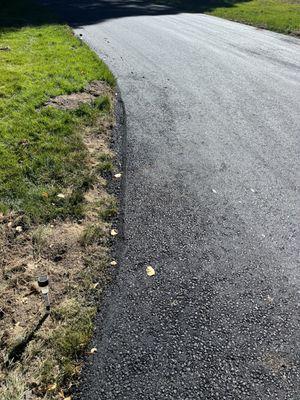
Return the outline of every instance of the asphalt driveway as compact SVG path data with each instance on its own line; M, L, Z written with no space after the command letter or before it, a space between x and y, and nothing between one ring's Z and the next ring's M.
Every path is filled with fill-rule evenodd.
M117 279L106 298L94 343L98 350L90 366L86 367L78 399L105 400L221 400L300 400L299 355L299 147L300 119L300 40L204 15L175 12L164 7L150 6L141 2L75 1L59 4L61 15L70 20L84 38L108 64L117 77L127 112L127 154L124 223L124 242ZM146 273L146 265L152 265L157 274L150 278Z

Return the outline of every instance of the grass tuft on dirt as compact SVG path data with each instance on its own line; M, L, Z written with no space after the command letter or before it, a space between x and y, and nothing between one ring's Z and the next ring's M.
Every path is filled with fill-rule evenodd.
M81 368L80 356L84 353L93 333L93 320L96 310L95 304L110 278L109 234L112 218L117 213L117 200L107 192L107 181L115 170L115 157L109 147L111 130L114 124L114 77L108 69L85 44L75 37L69 27L52 23L54 19L47 12L30 1L18 0L14 2L4 1L0 22L0 275L0 398L6 400L62 399L69 396ZM44 315L43 299L36 283L37 276L47 273L50 279L52 311L26 345L18 358L9 359L35 328Z

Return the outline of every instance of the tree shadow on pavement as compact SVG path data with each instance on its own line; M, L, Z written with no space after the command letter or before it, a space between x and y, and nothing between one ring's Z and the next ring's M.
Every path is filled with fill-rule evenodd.
M194 13L213 11L216 7L232 7L236 3L244 2L250 0L144 0L33 0L29 0L32 6L28 7L28 1L16 0L0 0L1 5L0 26L11 27L20 27L26 25L38 25L46 23L62 22L66 22L75 27L98 23L109 19L145 15L157 15L176 14L185 12ZM47 6L50 13L45 11L45 9L39 6Z
M151 0L63 0L39 0L45 5L49 6L66 21L74 26L87 25L101 22L109 19L145 15L158 15L175 14L185 12L195 13L212 11L215 7L230 7L239 2L250 1L248 0Z

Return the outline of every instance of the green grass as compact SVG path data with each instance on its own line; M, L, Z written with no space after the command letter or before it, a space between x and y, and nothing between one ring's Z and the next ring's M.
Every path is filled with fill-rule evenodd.
M218 7L207 13L212 15L256 26L283 33L300 33L300 1L298 0L293 1L275 0L250 0L252 1L236 2L230 6Z
M162 4L174 7L182 12L189 12L193 13L197 12L204 13L264 28L287 34L293 33L299 35L300 33L300 0L154 0L157 4Z
M80 91L91 80L103 80L113 86L116 80L105 65L83 44L75 37L69 27L60 25L46 25L17 27L9 27L9 15L12 19L12 26L23 23L29 8L27 1L7 2L0 20L0 46L9 46L10 51L0 51L0 212L7 212L11 210L27 214L32 220L40 222L67 216L81 217L82 212L81 208L83 188L88 184L89 178L86 162L87 154L79 131L76 127L90 122L94 115L107 112L107 98L99 99L93 107L85 106L75 111L64 111L42 106L50 97ZM56 196L67 189L72 194L63 199ZM36 10L35 18L40 22L46 16Z
M117 211L117 201L105 191L106 181L100 174L111 174L114 169L114 156L109 149L110 127L114 124L112 90L104 85L106 94L96 98L92 105L82 104L72 111L63 110L44 106L51 97L80 91L90 82L96 80L104 81L113 88L115 79L104 63L83 43L75 37L68 26L58 24L53 16L30 0L0 1L0 200L0 214L14 212L0 226L0 251L9 253L9 261L5 268L18 262L20 250L22 259L33 256L32 272L16 271L6 276L6 269L0 271L6 281L5 290L12 303L16 298L22 298L23 282L31 282L32 295L29 300L30 307L26 314L26 321L21 329L23 335L32 329L35 308L41 300L37 295L35 287L36 273L40 260L51 269L50 282L57 282L51 293L52 309L51 315L26 347L19 362L13 362L8 369L5 362L8 350L16 344L11 318L7 319L11 336L0 348L0 398L4 400L24 400L25 392L34 394L34 398L53 399L61 398L61 390L68 394L72 384L80 372L79 358L91 339L96 308L92 303L98 303L100 295L109 279L109 250L106 245L109 231L109 220ZM62 242L64 258L54 260L53 255L58 254ZM13 285L17 273L21 275L17 291ZM20 224L22 228L21 233L11 235ZM7 302L3 295L0 301ZM55 241L59 234L60 242Z

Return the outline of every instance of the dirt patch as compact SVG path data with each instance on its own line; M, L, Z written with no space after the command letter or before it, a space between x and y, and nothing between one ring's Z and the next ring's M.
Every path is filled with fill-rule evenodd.
M283 356L279 354L275 353L268 353L263 356L262 360L263 366L272 371L272 373L277 374L281 372L285 372L292 367L292 364L290 360Z
M85 87L83 91L66 95L57 96L51 99L45 103L45 106L49 106L64 110L73 110L77 109L80 105L85 104L92 105L95 101L99 97L107 95L111 92L111 88L103 81L93 81Z

